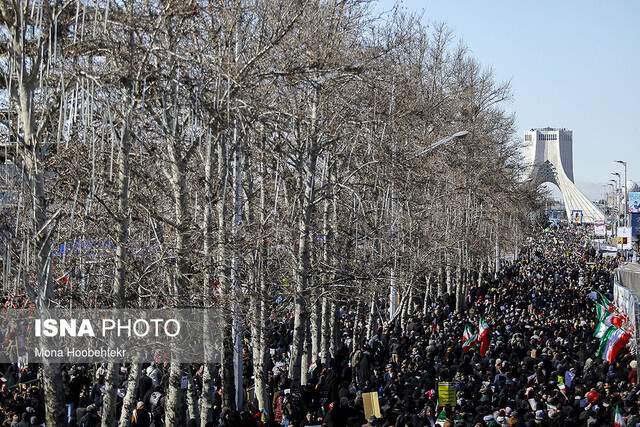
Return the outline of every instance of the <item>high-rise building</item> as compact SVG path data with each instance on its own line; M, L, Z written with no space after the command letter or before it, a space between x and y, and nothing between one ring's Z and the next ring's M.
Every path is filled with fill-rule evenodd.
M574 185L573 164L573 144L572 131L567 129L547 128L532 129L524 133L524 149L526 165L526 177L535 185L540 185L544 183L552 183L558 187L562 195L564 206L568 220L589 223L604 221L604 214Z

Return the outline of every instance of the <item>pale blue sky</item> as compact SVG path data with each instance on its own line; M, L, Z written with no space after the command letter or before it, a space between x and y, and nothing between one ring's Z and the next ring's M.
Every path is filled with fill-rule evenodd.
M531 127L565 127L573 130L574 174L577 184L593 197L601 195L601 184L612 178L609 173L618 169L613 160L627 160L629 164L629 178L640 182L640 22L640 1L634 0L552 0L537 1L515 0L405 0L399 2L404 9L422 14L424 22L445 22L459 39L463 41L482 64L493 69L498 80L511 80L514 100L507 107L516 114L519 134ZM394 0L382 0L376 8L389 9Z

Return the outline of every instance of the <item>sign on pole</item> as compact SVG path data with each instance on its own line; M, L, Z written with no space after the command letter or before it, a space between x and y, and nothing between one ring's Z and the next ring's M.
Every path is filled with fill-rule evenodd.
M380 409L379 401L378 392L370 392L366 393L363 393L362 396L365 416L366 420L373 416L377 418L382 418L382 415Z
M582 224L583 222L583 211L581 210L572 210L571 213L571 218L570 220L575 224Z
M452 383L448 382L438 382L438 401L441 406L448 406L455 407L457 400L457 395L456 391L453 387Z
M640 192L629 192L628 195L628 208L630 213L640 213Z
M636 241L640 240L640 213L631 213L631 229L632 241Z
M632 231L631 227L618 227L617 240L617 245L623 249L632 249Z

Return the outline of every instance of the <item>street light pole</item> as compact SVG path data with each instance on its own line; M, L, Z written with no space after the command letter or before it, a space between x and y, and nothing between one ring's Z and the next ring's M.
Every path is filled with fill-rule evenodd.
M615 161L615 162L623 165L624 169L624 193L625 209L624 214L625 222L625 226L629 226L628 219L628 199L627 178L627 162L620 160Z
M436 142L432 144L428 147L416 153L414 157L418 157L426 154L432 151L438 147L454 140L462 138L470 133L467 131L460 131L441 139Z
M398 309L398 291L396 283L396 276L395 267L397 256L397 252L394 251L394 266L391 270L389 293L389 315L391 320L395 316ZM455 140L463 138L469 134L469 132L465 130L463 131L459 131L453 134L439 140L424 149L417 152L412 158L420 157L429 153L441 146ZM392 184L391 209L392 213L395 197L395 192L394 187ZM396 230L394 229L395 225L392 225L391 235L395 235Z
M609 217L608 219L611 226L612 237L614 234L614 228L613 226L614 224L610 222L611 217L611 213L614 207L613 202L614 199L615 201L615 195L616 189L615 185L610 182L606 185L608 189L610 186L610 191L607 192L607 200L606 202L607 210L609 213Z
M621 177L620 173L616 172L612 172L611 174L617 177L618 189L619 192L622 193L622 188ZM620 198L617 199L618 206L620 206L621 202ZM618 216L618 220L619 222L619 218Z
M616 228L617 228L619 221L619 212L620 208L619 197L618 191L619 193L618 183L619 182L614 179L610 179L609 181L613 183L614 193L614 200L613 200L615 211L615 220Z

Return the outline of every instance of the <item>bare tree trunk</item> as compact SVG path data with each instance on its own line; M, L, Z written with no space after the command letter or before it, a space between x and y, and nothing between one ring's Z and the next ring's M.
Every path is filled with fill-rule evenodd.
M317 295L318 293L317 288L313 293L313 301L311 305L310 327L311 345L310 355L311 357L311 362L315 362L318 358L319 354L321 351L320 344L321 346L321 333L322 311L322 306Z
M296 286L294 296L294 323L293 338L289 373L289 377L292 381L292 386L295 388L300 385L300 375L301 363L304 341L306 318L306 305L304 299L304 293L308 287L309 263L309 244L308 240L309 236L311 207L309 204L303 209L303 213L299 221L298 258L296 277L297 275ZM305 198L311 202L312 196L313 177L307 177L305 188Z
M321 340L321 360L324 366L326 365L330 359L331 336L332 332L331 325L331 309L332 305L326 296L322 296L322 309Z
M352 340L352 345L351 349L352 352L359 348L359 344L361 335L361 330L362 304L359 300L356 303L356 311L353 323Z
M296 272L296 285L294 295L294 319L293 338L289 374L293 388L298 388L300 384L300 377L301 361L303 350L307 310L306 311L305 297L308 287L310 271L310 258L309 237L310 233L315 185L315 179L317 155L315 128L317 100L317 94L315 94L311 109L311 131L301 161L304 166L299 178L299 187L303 190L300 202L301 212L298 222L298 244Z
M337 320L338 313L338 309L335 302L331 302L330 306L329 315L329 325L330 337L329 344L329 353L331 358L335 358L338 348L338 342L340 330L339 329L339 323Z
M226 200L228 177L228 166L226 142L223 135L218 139L218 181L221 188L217 203L218 233L217 255L218 267L217 275L222 294L223 303L222 312L222 333L223 341L222 364L223 405L230 408L235 409L235 393L232 321L230 306L231 302L231 288L228 276L227 241L227 215Z
M187 289L191 272L190 260L191 256L191 222L189 217L190 211L186 178L186 163L187 159L179 154L177 146L177 138L173 135L168 142L167 147L170 163L170 169L168 176L174 203L176 228L176 240L175 245L176 257L174 271L174 289L172 289L173 297L175 302L174 306L178 308L185 303L186 299L184 294ZM184 370L181 363L174 354L171 360L169 374L169 382L166 400L165 423L167 427L179 426L184 424L185 413L184 409L185 397L185 390L180 386Z
M401 301L400 309L399 307L399 313L400 329L402 334L406 333L405 332L405 324L407 312L407 305L408 307L407 301L408 303L407 298L403 298L405 299Z
M45 397L46 425L64 426L68 424L64 409L62 375L61 377L60 365L49 363L45 357L42 364L42 383Z
M455 308L456 312L461 312L463 308L464 300L464 287L462 277L462 268L461 264L462 260L461 260L456 269L456 282L455 286L456 294L456 306Z
M261 142L260 169L260 191L259 214L260 225L255 258L254 290L251 294L250 304L252 317L251 328L251 340L255 392L259 410L269 414L271 410L268 400L266 361L266 348L267 294L264 265L267 258L266 245L264 239L266 220L266 186L265 140L264 135Z
M309 367L309 360L311 348L310 325L309 319L307 319L306 322L304 341L302 357L301 356L300 382L302 386L307 386L307 375Z
M203 256L205 262L203 284L203 300L205 307L211 302L212 269L213 263L212 250L213 244L212 240L213 234L214 161L214 142L209 135L206 142L205 168L205 194L204 209L203 232ZM207 422L212 419L212 409L213 405L212 396L213 378L214 366L211 362L213 355L213 343L211 342L212 332L209 328L211 324L210 314L210 310L205 309L203 327L205 358L203 367L202 386L199 402L200 406L200 425L205 426Z
M445 280L444 275L445 268L446 267L442 266L438 268L437 287L438 291L437 294L438 298L442 297L446 292Z
M429 305L430 299L432 296L432 273L430 272L425 276L426 286L425 293L423 301L422 314L425 315L427 314Z
M126 294L125 290L126 280L127 247L129 235L129 192L131 140L128 113L123 126L120 148L118 170L118 177L117 182L119 194L118 203L117 241L116 245L114 282L112 295L113 299L113 308L122 309L126 307ZM105 382L105 393L103 398L102 427L109 427L116 424L116 393L120 378L119 363L109 362Z
M168 426L181 426L186 424L185 420L184 401L184 390L181 386L181 382L183 374L182 368L180 362L176 360L172 360L170 364L169 371L168 392L167 390L166 402L165 425Z
M375 323L376 296L375 292L371 295L366 330L366 339L368 343L373 336L375 332Z
M46 310L49 306L54 293L50 267L52 243L51 239L54 230L56 218L47 214L48 205L45 184L45 167L43 153L46 148L45 141L37 141L36 127L34 121L33 101L39 71L34 63L29 64L34 68L29 72L27 68L29 61L25 49L23 36L27 33L26 25L22 18L16 18L23 15L22 4L15 3L12 11L5 10L7 5L3 2L1 11L7 22L15 70L19 70L17 82L18 101L19 105L18 113L19 127L23 134L23 142L20 154L32 199L35 261L36 289L30 284L25 285L27 296L36 303L37 310ZM45 359L42 366L42 376L45 399L46 425L64 426L67 422L64 407L64 400L60 365L50 363ZM43 15L50 25L51 11L47 2ZM51 29L45 22L40 30L46 33ZM10 24L10 16L15 13L16 19ZM35 45L38 51L41 47Z
M199 418L196 391L194 384L193 378L189 370L188 372L188 377L187 398L187 421L190 422L194 421L195 423Z
M501 267L501 262L500 257L501 257L499 241L498 240L498 235L496 231L495 250L495 276L497 277Z
M126 427L130 426L130 418L136 404L136 396L138 392L138 386L141 370L141 365L135 357L131 363L127 382L127 386L118 425L120 427Z
M323 214L323 231L324 237L322 258L325 269L330 270L335 268L334 259L331 252L333 241L335 237L335 223L334 223L336 212L336 198L334 182L334 169L331 164L331 159L327 155L326 164L326 184L328 195L324 201ZM324 276L324 283L321 291L322 295L321 302L320 327L320 343L321 361L323 365L327 364L331 358L333 323L334 314L332 310L333 305L327 296L330 291L332 284L330 283L334 275L328 272Z
M394 264L391 269L389 283L389 317L390 319L396 316L398 309L398 305L399 295L397 286L396 267L397 257L394 253Z
M233 220L231 225L232 251L231 265L232 305L232 326L233 344L234 350L233 354L235 397L236 408L241 409L243 406L244 395L243 374L243 341L244 325L242 320L241 305L242 291L241 293L240 274L241 263L240 261L239 244L241 232L244 204L242 199L243 185L243 156L241 140L238 136L237 124L234 124L234 129L233 133L234 143L233 183L234 203L234 207Z

